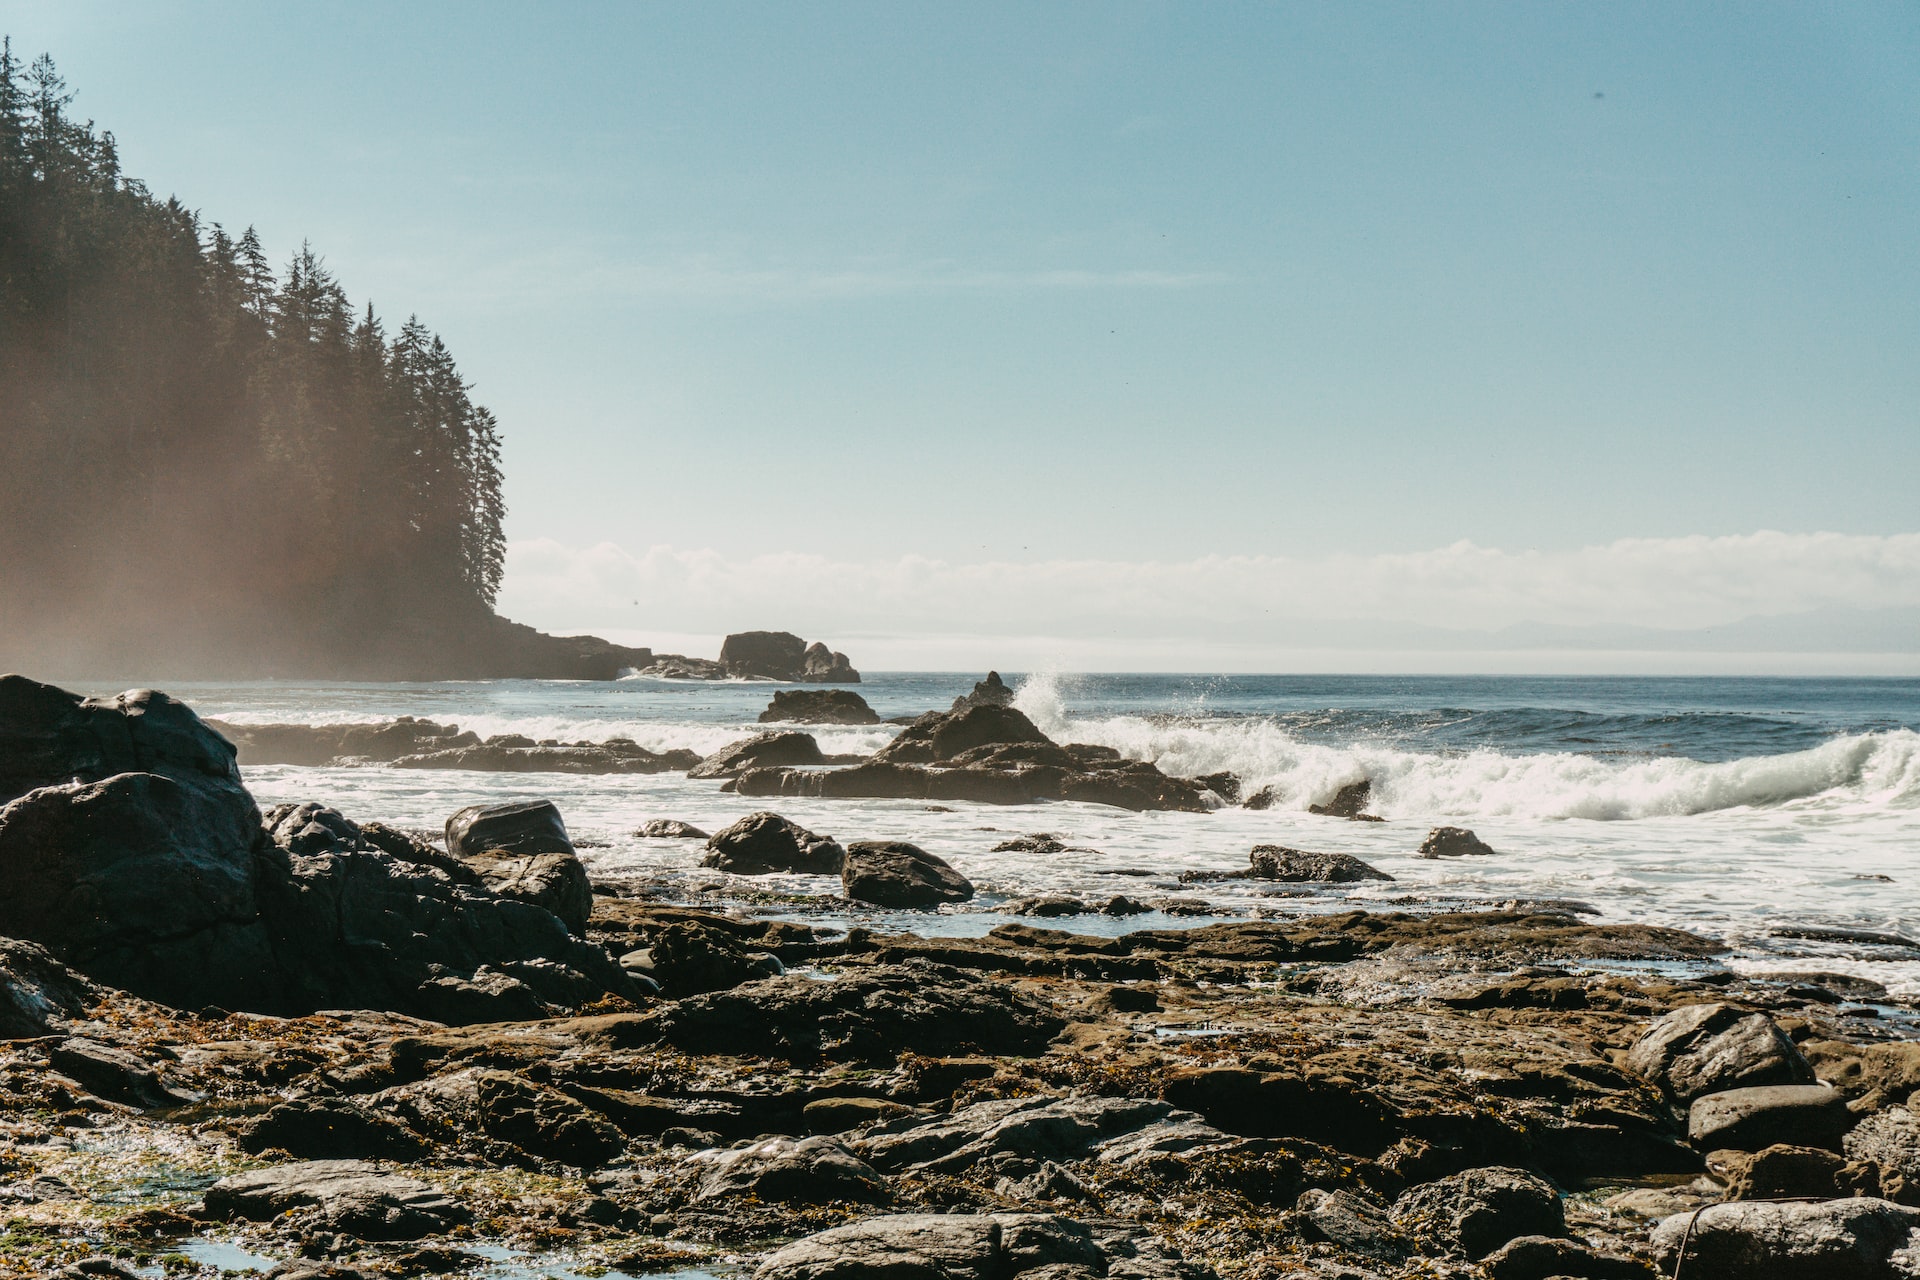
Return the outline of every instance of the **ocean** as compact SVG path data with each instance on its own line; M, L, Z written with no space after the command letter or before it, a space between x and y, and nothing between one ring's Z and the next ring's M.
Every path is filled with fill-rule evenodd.
M1081 675L1008 675L1021 709L1057 741L1105 744L1177 775L1233 770L1248 792L1271 785L1277 798L1271 809L1138 814L1075 802L1015 807L880 800L742 800L682 774L595 777L407 770L388 767L248 767L245 779L262 803L320 799L353 817L433 830L464 804L536 796L557 802L595 878L708 901L717 875L699 867L697 842L638 840L634 829L650 818L679 818L711 831L756 808L770 808L836 839L907 839L949 860L979 887L975 901L936 913L888 912L806 901L834 893L837 880L783 875L735 885L772 895L767 909L817 923L909 928L924 934L979 934L1011 918L998 908L1027 894L1204 899L1208 915L1085 916L1028 922L1092 933L1353 908L1427 911L1550 902L1596 921L1677 925L1725 940L1728 967L1745 972L1833 971L1876 979L1903 996L1920 995L1920 680ZM778 684L627 679L608 683L511 681L402 684L170 684L203 714L241 723L339 723L419 716L477 731L573 741L628 737L649 748L711 751L748 734ZM1239 870L1256 843L1354 854L1395 879L1311 890L1253 881L1182 883L1180 872ZM871 673L858 690L884 718L946 708L980 673ZM1498 855L1430 862L1414 852L1428 829L1441 824L1471 827ZM1372 780L1374 824L1314 816L1306 808L1360 777ZM870 753L898 730L887 726L812 728L826 753ZM1011 835L1049 832L1070 848L1047 856L991 851ZM1792 937L1841 929L1879 937Z

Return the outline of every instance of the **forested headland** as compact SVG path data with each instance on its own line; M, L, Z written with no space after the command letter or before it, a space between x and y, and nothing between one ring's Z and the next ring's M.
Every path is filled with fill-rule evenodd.
M0 54L0 669L84 675L422 677L607 674L645 656L592 641L556 640L504 622L492 613L504 555L500 424L475 399L446 345L416 317L390 328L369 304L355 304L310 245L292 252L278 271L252 227L235 232L122 172L113 135L71 112L72 95L48 56L25 65L7 44Z

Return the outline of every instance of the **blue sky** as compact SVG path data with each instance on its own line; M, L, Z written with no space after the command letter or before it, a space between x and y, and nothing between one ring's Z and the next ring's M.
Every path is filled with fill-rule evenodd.
M1434 554L1462 543L1582 569L1582 549L1736 539L1741 616L1920 604L1908 535L1920 529L1920 8L1910 5L1310 5L52 5L0 2L17 53L53 52L87 113L117 133L128 170L233 228L255 223L278 259L309 238L356 297L438 328L505 426L514 557L504 602L541 626L698 635L763 624L830 635L872 582L815 566L1133 566L1080 578L1159 610L1143 567L1251 557L1319 565ZM579 568L602 543L638 562L657 546L742 567L779 555L809 584L787 620L759 617L745 571L691 590ZM1757 533L1852 535L1877 567L1852 596L1815 598L1767 576L1781 558ZM1361 605L1324 585L1269 612L1471 628L1485 619L1406 600ZM982 636L1114 642L1109 623L1049 615L1044 592L979 625ZM1576 614L1661 628L1702 625L1683 608L1635 612L1606 580ZM961 625L933 587L893 609L905 633L948 633ZM1205 608L1186 607L1167 652L1210 631ZM1544 602L1519 621L1587 626ZM1235 589L1283 590L1260 572Z

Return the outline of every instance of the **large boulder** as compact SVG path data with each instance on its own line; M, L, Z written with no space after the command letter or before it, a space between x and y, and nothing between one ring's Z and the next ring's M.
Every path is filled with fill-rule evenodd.
M1920 1228L1920 1211L1875 1198L1855 1197L1810 1203L1728 1202L1665 1218L1651 1233L1652 1252L1665 1274L1701 1280L1889 1280L1914 1274L1896 1262L1895 1253L1906 1252L1912 1232Z
M219 1003L250 986L248 971L272 966L257 920L254 849L261 838L260 812L240 782L233 748L182 704L161 693L140 689L112 699L86 699L21 677L0 677L0 832L0 934L42 943L58 959L100 981L174 1004Z
M268 1222L289 1214L302 1231L333 1231L368 1240L408 1240L445 1231L471 1217L463 1205L424 1182L392 1173L373 1163L355 1160L324 1160L280 1165L222 1178L206 1191L205 1213L214 1220Z
M558 808L550 801L540 800L490 805L473 805L459 810L447 819L445 833L448 852L459 859L490 852L528 855L550 853L573 855L575 851Z
M699 762L688 771L688 778L732 778L752 768L820 765L827 762L812 734L796 731L767 731L728 745Z
M446 821L447 845L452 855L477 875L486 888L498 896L535 905L554 913L575 935L584 935L592 908L593 890L586 869L575 853L558 808L545 800L498 805L476 805L461 809Z
M1728 1004L1716 1002L1682 1007L1654 1022L1628 1051L1621 1065L1665 1089L1682 1104L1705 1094L1744 1087L1779 1084L1811 1084L1814 1070L1791 1040L1765 1014L1745 1014Z
M972 883L943 860L908 842L855 842L846 848L841 875L848 898L892 908L927 908L971 899L975 891Z
M1517 1168L1488 1167L1471 1169L1413 1188L1402 1195L1392 1208L1393 1222L1412 1238L1458 1251L1473 1260L1482 1259L1518 1236L1566 1236L1561 1194L1545 1180Z
M859 694L847 689L807 690L782 690L775 693L769 705L758 717L760 723L801 723L855 725L870 725L880 723L881 718Z
M840 874L847 853L835 840L819 836L773 812L761 811L742 818L710 837L701 865L732 874L759 875L786 872L813 874Z

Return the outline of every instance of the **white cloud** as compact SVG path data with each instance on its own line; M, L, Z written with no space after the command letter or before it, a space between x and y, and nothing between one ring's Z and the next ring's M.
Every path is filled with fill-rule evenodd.
M1130 654L1157 667L1181 666L1180 653L1258 667L1264 655L1304 649L1422 651L1460 648L1452 633L1476 633L1484 649L1490 632L1512 627L1695 630L1784 615L1920 607L1920 533L1879 536L1763 532L1740 536L1626 540L1568 551L1509 551L1466 543L1406 554L1319 557L1213 556L1174 562L1088 560L952 563L911 555L888 561L841 561L797 552L737 557L659 545L634 554L610 543L574 549L544 538L512 544L502 612L550 629L703 636L756 627L777 627L828 638L860 635L901 655L948 652L958 637L1017 645L1026 653L1051 644L1105 666L1126 665ZM1634 636L1632 647L1667 648L1657 637Z

